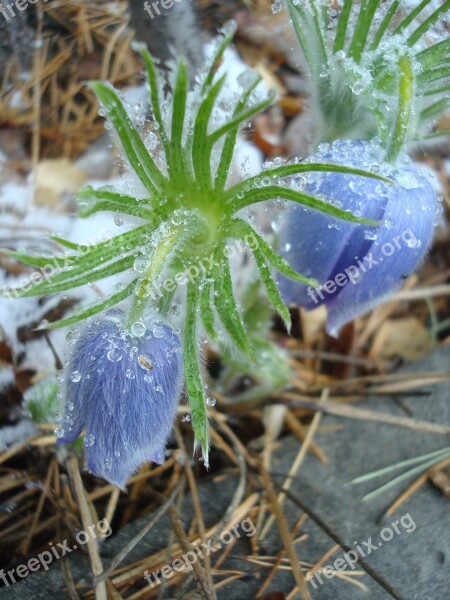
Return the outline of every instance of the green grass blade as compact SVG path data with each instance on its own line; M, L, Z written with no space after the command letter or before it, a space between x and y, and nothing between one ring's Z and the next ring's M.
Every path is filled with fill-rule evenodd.
M227 181L236 144L236 141L239 130L239 123L234 128L230 130L225 139L218 168L217 169L215 179L215 189L222 190L224 189ZM238 103L232 117L236 117L244 108L251 94L263 78L256 76L255 80L245 92L243 96Z
M299 5L294 5L293 0L288 0L288 7L294 30L299 41L302 51L311 73L317 73L318 66L314 51L306 35L307 29L305 25L308 20L305 9Z
M85 320L92 316L110 308L125 300L133 291L135 283L134 281L123 290L95 305L76 313L69 317L55 322L49 323L38 327L38 330L48 330L66 327Z
M136 216L145 219L154 220L155 209L149 210L144 207L151 205L151 199L140 199L103 188L95 189L88 185L77 194L79 209L78 213L81 218L85 218L97 212L105 211L109 211Z
M209 444L208 422L204 388L201 372L197 334L197 311L199 302L198 295L198 290L196 285L189 283L187 290L187 299L186 316L184 334L184 350L183 354L184 362L185 384L187 394L191 410L192 423L195 439L195 446L201 444L205 466L208 466Z
M231 338L238 348L246 355L250 354L250 346L245 327L243 323L241 315L236 303L228 260L222 258L221 263L221 267L216 270L216 279L214 300L217 311L221 321Z
M420 87L428 83L440 80L440 79L449 78L450 76L450 70L448 66L439 67L421 72L417 77L417 82Z
M407 459L369 473L367 473L352 480L351 484L359 484L389 473L402 468L424 462L432 458L437 458L450 452L450 448L445 448L439 450L409 459Z
M18 261L26 265L35 267L39 268L43 268L49 265L55 258L50 256L48 257L36 257L19 252L7 249L1 248L0 253L5 255Z
M231 22L227 24L228 30L224 38L218 48L214 56L211 64L209 68L202 87L202 92L205 92L207 88L211 86L212 82L213 82L216 69L219 62L222 58L226 49L230 44L236 32L236 26Z
M211 164L210 166L211 155L208 143L208 127L210 118L216 101L226 79L226 75L223 75L209 90L198 111L195 122L194 129L192 151L192 158L196 180L202 185L209 187L211 184Z
M344 0L344 3L340 13L339 17L333 49L333 52L336 53L344 49L346 39L348 24L352 8L354 3L353 0Z
M214 329L215 316L212 307L211 293L213 288L211 281L205 281L201 287L200 294L200 310L203 324L207 333L213 340L217 337Z
M59 236L54 234L50 234L50 238L55 242L64 247L71 250L78 251L80 246L80 244L74 243Z
M395 15L400 4L400 0L394 0L388 11L382 21L377 31L374 36L372 43L369 49L372 51L378 48L379 45L390 25Z
M233 219L231 232L238 238L245 240L246 237L253 238L257 241L257 246L269 262L276 270L289 278L313 287L318 287L318 283L315 279L308 278L294 271L286 260L272 249L268 243L247 223L240 219Z
M447 111L450 107L450 98L442 98L423 109L420 114L420 120L422 124L437 117L441 114Z
M373 491L363 497L361 501L365 502L369 501L378 496L390 490L399 483L425 471L447 456L450 456L450 451L448 451L447 454L443 454L436 458L431 459L419 465L396 477L390 481Z
M425 8L430 4L430 0L422 0L415 9L410 12L397 27L394 31L394 34L401 34L417 17L422 11Z
M375 226L380 225L377 222L363 218L357 217L346 211L339 209L327 202L313 197L307 194L287 188L275 186L268 186L268 187L257 189L252 189L244 194L241 199L237 198L230 204L230 212L234 213L248 206L265 201L279 198L293 201L302 205L324 213L336 218L351 222Z
M183 131L185 119L188 85L188 76L187 67L185 62L182 58L179 62L176 82L173 97L172 125L171 136L172 151L175 162L179 171L183 161L182 142Z
M68 271L50 276L49 281L45 280L35 285L28 290L21 292L19 287L16 291L19 297L27 297L48 295L63 292L72 289L107 278L129 269L133 266L135 260L134 256L128 256L106 266L86 272L84 271L77 276L72 275L71 271Z
M155 120L158 125L158 129L165 151L167 160L170 161L170 156L171 152L170 145L167 134L164 121L161 113L160 106L161 104L159 96L158 81L157 72L152 57L145 46L141 46L141 54L146 65L148 81L150 93L150 97L152 109Z
M446 39L442 41L431 46L420 52L416 55L416 59L420 62L424 70L428 70L429 69L440 65L442 61L448 60L449 56L448 55L450 51L450 39Z
M438 20L442 15L450 9L450 0L447 1L432 13L410 36L408 39L408 45L412 46L420 40L424 35Z
M166 181L149 154L142 140L134 126L122 103L116 93L110 86L100 82L93 82L89 84L96 95L99 101L106 111L122 144L125 153L133 169L146 188L152 195L156 195L158 191L164 188Z
M414 109L415 89L415 81L413 63L411 57L407 54L399 55L398 64L398 106L395 123L390 142L387 149L386 160L394 164L397 158L409 140L410 128L408 127L411 122L411 117Z
M251 186L255 186L262 177L281 178L297 174L312 172L335 172L372 178L391 184L392 182L384 177L374 173L340 165L319 163L297 163L299 164L284 165L277 167L266 169L260 174L249 178L244 181L237 184L227 190L226 199L230 200L239 195L247 191Z
M288 332L290 332L291 326L291 320L289 310L283 301L276 285L273 279L271 271L267 264L267 260L260 248L257 247L252 249L261 277L265 287L268 298L271 303L282 319Z
M363 53L366 45L368 36L372 25L375 14L381 0L368 0L367 7L361 7L359 12L358 19L354 27L354 34L349 49L348 55L358 63L360 62Z
M272 103L275 96L275 93L269 95L269 97L263 101L255 105L244 110L234 117L227 123L212 133L208 139L208 148L212 148L219 139L234 129L234 127L249 119L266 108Z

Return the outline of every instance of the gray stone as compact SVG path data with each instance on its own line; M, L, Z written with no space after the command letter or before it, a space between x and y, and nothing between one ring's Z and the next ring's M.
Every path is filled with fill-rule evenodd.
M390 583L404 600L444 600L450 596L450 526L447 499L431 485L425 485L392 517L380 520L380 515L403 488L405 484L370 503L361 503L362 496L386 480L355 486L350 483L355 477L398 461L448 446L448 438L383 424L324 416L321 424L344 426L339 430L318 432L315 439L328 456L330 464L321 466L313 456L308 455L291 489L292 493L316 513L347 545L354 546L355 541L366 553L369 539L377 548L364 557L368 564ZM249 551L248 540L242 538L223 568L240 569L249 575L218 593L219 600L252 600L268 571L255 568L240 558ZM0 588L0 594L8 598L46 600L63 587L60 565L55 560L48 573L38 572L8 589ZM227 509L237 483L235 474L219 479L212 476L203 480L200 486L201 500L208 526L217 522ZM403 399L415 418L450 424L449 382L429 387L430 396L411 396ZM369 598L365 592L344 581L322 577L322 584L315 580L309 586L313 600L361 600ZM304 531L308 533L308 539L297 546L300 560L313 562L335 544L323 531L308 519ZM132 562L166 546L170 528L167 518L163 518L132 552L125 562ZM281 484L299 449L298 441L289 436L281 441L270 470ZM150 515L130 524L105 541L101 551L106 556L113 556L151 519ZM405 368L405 372L448 371L450 350L448 346L437 351L422 361ZM399 407L389 399L377 397L364 402L365 407L404 416ZM295 586L291 573L283 570L274 579L269 590L288 592ZM70 554L70 561L76 579L88 576L88 562L83 555ZM370 590L370 598L377 600L390 599L390 595L366 574L361 580ZM263 546L268 555L278 553L281 544L275 524ZM289 524L293 525L302 512L287 499L283 508ZM194 513L187 499L181 512L187 524ZM391 535L386 528L393 532L392 540L382 542L381 536ZM340 549L328 563L345 554ZM68 598L61 591L57 598Z

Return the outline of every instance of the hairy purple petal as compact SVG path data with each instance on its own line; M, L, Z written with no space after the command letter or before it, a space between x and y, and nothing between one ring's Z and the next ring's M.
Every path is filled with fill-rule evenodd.
M396 185L388 185L373 179L337 173L319 173L309 178L306 187L308 193L321 197L354 214L382 222L380 227L370 227L343 222L297 205L290 205L283 217L280 232L280 251L296 271L316 279L323 285L330 282L327 289L314 290L282 277L278 285L286 303L299 305L311 310L324 302L328 308L327 331L335 336L341 326L373 308L401 286L404 281L419 265L431 244L439 205L436 194L429 181L408 157L403 157L395 169L382 163L382 150L375 143L341 140L320 148L315 156L311 157L310 162L330 162L378 172L394 181Z
M87 468L93 473L123 488L126 481L142 462L151 461L160 463L164 462L164 449L174 421L182 384L182 361L179 337L166 325L160 323L150 327L142 337L136 337L120 328L121 314L113 313L87 325L74 345L67 369L66 380L66 402L64 419L58 440L59 444L73 441L85 429Z

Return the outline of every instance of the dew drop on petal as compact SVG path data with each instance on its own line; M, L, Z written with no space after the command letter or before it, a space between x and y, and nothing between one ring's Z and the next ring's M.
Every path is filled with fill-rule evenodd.
M90 447L94 445L95 441L95 436L91 434L87 434L89 435L86 435L84 440L84 444L86 447Z
M160 325L156 325L155 327L154 325L152 332L154 337L157 338L162 338L164 335L164 328Z
M112 349L108 351L107 356L108 360L112 362L118 362L123 359L122 358L122 352L117 348L112 348Z
M132 325L131 330L132 334L136 337L143 337L146 332L146 327L144 323L138 321Z
M71 381L75 383L79 382L81 379L81 373L77 370L76 370L72 372L71 377Z

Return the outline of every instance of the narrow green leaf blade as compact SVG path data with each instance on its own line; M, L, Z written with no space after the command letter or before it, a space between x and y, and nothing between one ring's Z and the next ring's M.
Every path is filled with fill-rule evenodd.
M185 385L188 398L191 410L192 420L196 446L201 444L205 466L208 466L209 446L208 420L203 381L201 373L197 335L197 311L199 302L198 295L198 288L193 284L189 282L187 290L187 300L186 315L184 335L184 351L183 355L184 361Z
M91 82L89 85L106 111L118 135L123 147L125 153L133 169L146 188L151 194L155 194L165 186L166 181L149 154L143 142L131 121L122 103L114 90L110 86L100 82Z
M86 309L76 313L69 317L61 320L43 325L38 328L40 330L48 330L66 327L85 320L92 316L116 305L126 299L133 291L135 283L134 281L123 290L101 302L94 305Z
M252 189L244 194L243 198L237 198L232 201L230 207L230 212L234 213L248 206L264 201L280 198L293 201L336 218L355 223L377 226L379 223L374 221L353 215L350 213L340 209L325 201L313 197L307 194L293 190L289 188L274 186L266 186L268 187L257 189Z
M219 316L226 330L237 347L246 355L250 354L251 350L245 327L243 323L241 315L237 306L234 294L229 264L227 260L221 259L221 267L216 269L216 282L214 292L214 301Z

